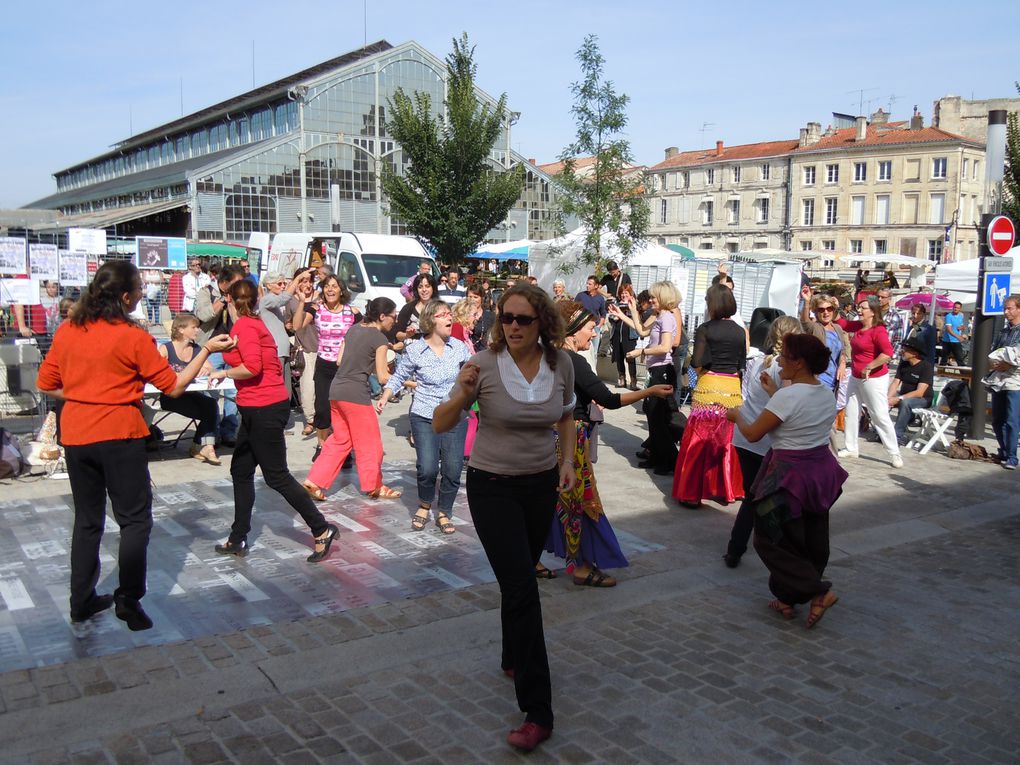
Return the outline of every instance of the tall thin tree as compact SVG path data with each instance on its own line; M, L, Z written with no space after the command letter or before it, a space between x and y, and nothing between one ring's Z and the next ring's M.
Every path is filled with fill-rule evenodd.
M458 263L475 249L489 231L504 221L523 188L523 167L499 168L491 159L492 148L509 128L505 92L494 105L480 101L475 84L474 50L465 34L458 40L454 38L452 51L447 57L447 94L444 111L438 114L428 93L419 92L409 95L399 88L389 102L390 117L386 129L399 144L408 163L402 175L394 167L383 168L382 183L389 200L390 214L398 218L411 232L428 240L446 263Z

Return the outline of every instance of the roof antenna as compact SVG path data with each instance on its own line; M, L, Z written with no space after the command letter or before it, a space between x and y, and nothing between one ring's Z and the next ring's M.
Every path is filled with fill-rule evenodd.
M700 129L701 138L700 141L700 147L704 147L704 135L707 127L715 126L715 123L704 122Z

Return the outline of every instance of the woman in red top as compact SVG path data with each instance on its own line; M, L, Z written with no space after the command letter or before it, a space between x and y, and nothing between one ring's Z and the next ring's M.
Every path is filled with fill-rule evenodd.
M862 402L868 409L872 423L879 435L882 443L889 455L893 467L900 468L903 464L895 431L889 414L888 399L888 362L894 354L884 323L879 299L872 294L859 300L857 308L860 321L850 321L843 319L836 321L845 331L854 333L850 342L852 375L849 382L845 415L845 448L838 451L840 457L858 458L858 443L860 408Z
M145 382L150 382L171 399L181 396L212 353L233 348L233 341L224 334L207 340L181 372L176 373L159 353L152 337L129 317L143 296L140 272L130 263L114 260L101 266L69 319L59 326L51 348L39 370L38 389L64 401L60 423L74 505L74 525L71 548L70 619L77 624L116 603L116 614L133 630L149 629L153 624L138 602L145 595L147 546L152 523L152 501L145 443L149 430L143 418L140 404ZM120 531L119 554L119 586L113 595L97 595L95 587L100 575L99 553L105 522L107 493Z
M236 348L223 356L230 368L211 373L210 380L233 379L237 389L237 404L241 419L230 469L234 491L234 520L228 540L215 548L216 552L243 557L248 553L247 540L255 498L254 476L256 467L261 467L266 484L280 494L301 516L314 534L314 551L306 560L315 563L326 558L332 543L339 532L338 526L327 523L301 485L288 470L284 433L288 421L290 396L286 387L275 341L261 319L256 315L258 289L251 281L243 279L230 286L228 309L234 322L230 332L237 342Z

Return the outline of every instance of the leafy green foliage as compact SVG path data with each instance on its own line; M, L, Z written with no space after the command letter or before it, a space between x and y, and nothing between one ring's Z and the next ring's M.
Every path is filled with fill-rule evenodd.
M1007 115L1006 147L1005 155L1006 165L1003 180L1002 213L1008 216L1016 223L1020 224L1020 115L1014 112ZM1017 92L1020 93L1020 83L1016 83Z
M400 145L409 164L401 177L392 167L384 169L382 183L389 200L390 213L398 218L415 234L430 240L444 262L456 263L475 250L489 230L501 223L521 193L524 175L521 166L499 173L490 160L490 150L503 135L506 122L506 94L502 95L495 106L481 103L476 94L474 52L465 33L460 40L454 39L452 52L446 58L448 76L445 114L436 115L430 96L419 91L409 96L400 88L390 101L387 130Z
M628 121L626 110L630 97L616 92L612 81L605 79L605 63L595 35L587 35L576 54L583 78L570 86L574 101L571 111L577 128L575 140L559 155L565 166L556 179L565 193L560 203L563 216L575 215L588 232L580 261L601 271L606 261L602 251L602 234L610 233L609 244L619 246L624 262L635 247L642 243L647 233L650 218L648 204L642 196L642 178L628 167L633 161L629 141L622 137ZM592 163L579 166L578 159L592 157Z

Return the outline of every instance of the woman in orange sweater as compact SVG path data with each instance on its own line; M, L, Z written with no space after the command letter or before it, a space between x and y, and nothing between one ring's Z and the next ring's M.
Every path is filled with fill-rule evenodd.
M230 349L234 343L226 334L209 339L180 374L159 353L152 336L129 317L142 297L142 280L135 265L115 260L100 267L69 319L61 324L38 374L39 390L64 401L61 417L61 440L65 450L75 513L71 550L70 619L77 624L116 604L116 613L133 631L151 628L152 622L139 603L146 591L146 554L152 523L152 501L145 443L149 430L142 416L140 402L147 380L169 397L179 397L196 376L211 353ZM120 531L119 556L119 586L112 595L97 595L95 588L100 575L99 553L105 522L107 493Z

